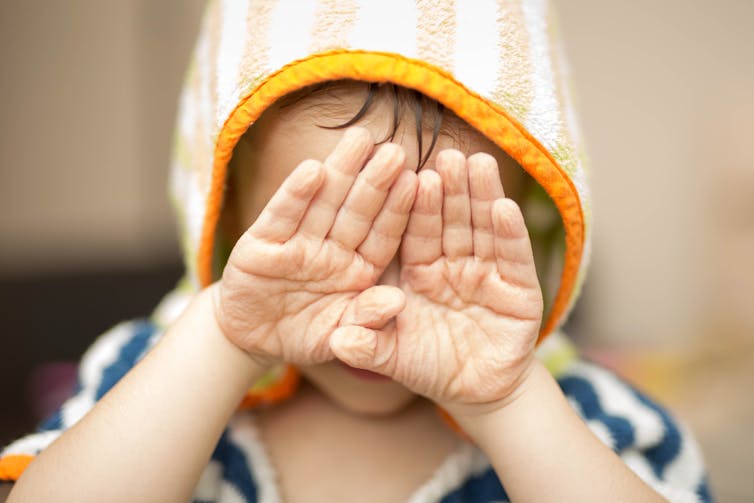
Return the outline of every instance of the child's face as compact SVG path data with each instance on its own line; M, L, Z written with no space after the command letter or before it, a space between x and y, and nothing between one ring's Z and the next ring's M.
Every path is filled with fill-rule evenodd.
M332 92L314 94L282 107L276 104L265 112L236 147L230 167L229 192L221 223L223 230L234 242L252 224L271 197L294 167L306 159L324 160L342 137L343 130L318 127L322 125L341 124L355 115L364 102L365 86L359 82L332 88ZM385 415L400 411L417 396L393 380L351 372L338 359L324 364L300 368L303 375L326 395L348 411L364 414ZM431 156L422 169L432 169L438 151L450 148L458 149L467 157L478 152L488 153L497 159L506 196L518 201L526 178L520 167L498 147L453 114L446 112L441 132ZM374 138L380 140L391 134L393 123L393 103L379 94L366 116L357 124L370 130ZM402 146L407 154L405 168L415 170L418 163L417 141L412 111L408 110L401 119L393 142ZM398 285L400 266L396 256L381 277L378 284ZM431 141L431 131L424 131L424 149Z

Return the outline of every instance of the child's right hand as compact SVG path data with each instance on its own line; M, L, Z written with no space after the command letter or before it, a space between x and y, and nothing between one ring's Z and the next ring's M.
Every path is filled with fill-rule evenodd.
M214 290L215 311L218 323L226 337L264 366L283 361L301 365L323 363L334 357L329 347L329 336L338 326L350 325L381 330L405 305L405 295L396 287L375 284L399 246L417 190L417 174L404 168L405 152L395 144L385 144L377 148L373 157L367 161L375 142L366 128L350 128L325 162L303 161L287 178L252 225L237 242L225 267L221 281Z

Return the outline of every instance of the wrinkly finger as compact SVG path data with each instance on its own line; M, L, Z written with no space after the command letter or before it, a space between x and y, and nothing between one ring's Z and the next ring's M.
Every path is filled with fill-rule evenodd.
M394 322L386 328L381 330L377 330L356 326L347 326L336 329L330 336L330 349L336 357L348 365L357 368L368 370L389 376L389 372L394 366L397 344Z
M408 223L401 247L401 263L405 265L426 264L431 263L442 256L442 215L443 193L442 181L438 173L432 170L421 170L418 176L418 187L415 201L410 213Z
M372 329L382 329L388 321L393 318L404 309L406 301L404 292L398 287L387 285L377 285L367 289L362 292L350 302L340 321L340 326L356 325Z
M477 153L468 158L467 164L469 173L469 186L474 255L482 259L494 259L494 233L491 214L493 201L505 197L497 163L494 157L484 153Z
M517 204L512 199L496 199L493 204L491 216L495 235L494 240L495 255L500 276L506 281L512 284L524 287L534 287L539 285L533 255L532 247L522 214Z
M443 181L443 207L442 211L443 223L443 234L442 239L443 253L450 258L471 255L473 251L473 244L468 182L468 175L465 156L457 150L446 150L438 153L436 168Z
M405 151L397 144L382 144L377 150L374 156L367 163L356 179L343 204L336 215L329 237L337 241L348 249L354 249L364 240L373 224L375 218L383 206L391 187L400 174L405 162Z
M280 243L288 240L296 231L314 196L324 180L324 168L320 162L308 159L297 166L286 179L267 204L257 219L247 231L257 238Z
M383 207L375 219L366 237L359 247L358 252L366 260L380 269L384 269L396 254L408 222L410 212L416 197L418 183L416 174L412 171L403 170L394 184Z
M346 130L342 139L324 162L325 170L325 179L319 191L314 198L300 225L300 231L312 237L323 238L327 235L333 224L336 215L352 185L357 175L363 166L374 145L374 141L371 134L367 129L359 127L353 127Z

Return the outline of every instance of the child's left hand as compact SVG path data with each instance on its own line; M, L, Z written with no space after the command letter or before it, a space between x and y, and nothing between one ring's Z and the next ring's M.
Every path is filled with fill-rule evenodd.
M542 317L543 301L536 273L530 241L520 210L514 201L505 199L496 161L487 154L475 154L467 160L459 151L447 150L438 154L436 171L425 169L419 175L419 189L401 248L401 287L406 294L406 308L397 316L395 332L357 327L342 327L332 334L331 345L336 355L350 365L388 375L413 391L429 398L449 410L479 411L496 409L504 406L528 373Z

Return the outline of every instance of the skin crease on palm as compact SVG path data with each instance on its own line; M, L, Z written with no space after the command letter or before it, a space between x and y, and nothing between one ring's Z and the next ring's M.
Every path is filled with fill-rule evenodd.
M370 277L351 267L344 271L335 268L331 280L305 286L313 291L271 298L296 312L296 302L308 309L322 302L319 289L333 291L332 282L350 284L352 290L333 301L312 326L336 324L340 317L356 316L356 310L370 312L369 305L381 305L382 317L357 324L388 333L377 341L376 352L395 350L396 325L404 343L399 359L408 364L412 354L430 354L429 359L398 368L391 359L375 371L394 376L395 380L369 381L352 376L334 357L326 341L302 339L297 343L301 353L284 358L297 364L305 378L347 412L369 415L391 415L403 409L421 393L436 401L482 403L492 401L506 390L480 385L480 381L489 381L489 371L508 389L524 374L541 320L542 303L528 239L517 206L508 200L497 206L497 217L491 216L494 199L517 199L528 180L519 166L498 147L447 110L438 142L419 176L414 175L419 160L412 110L405 110L392 144L372 146L392 131L392 102L381 93L356 128L348 131L319 127L346 121L362 107L366 87L359 82L335 87L335 93L310 95L284 106L272 105L237 145L230 166L230 190L221 219L221 230L235 242L256 222L264 220L263 209L297 166L310 174L299 176L300 184L329 184L312 159L323 161L338 147L342 157L360 158L361 177L357 178L343 204L376 213L383 204L372 187L356 192L362 177L384 189L385 206L422 207L431 214L411 213L407 234L400 230L394 248L402 241L402 249L379 259L386 264ZM331 231L318 228L319 213L308 211L299 225L359 249L370 224L359 233L353 230L356 219L339 226L340 212ZM452 379L430 379L425 368L433 362L451 362L456 374ZM321 261L322 268L335 267L321 249L319 254L286 255L293 263ZM400 287L405 294L396 295L395 289L353 299L372 284ZM238 244L229 259L229 265L241 254L259 253L259 246ZM474 363L470 351L495 355ZM288 332L299 326L302 318L291 314ZM401 227L410 217L393 216L391 225ZM431 139L431 126L423 128L425 150ZM361 333L347 328L339 337L359 337ZM504 245L497 229L514 234ZM232 283L235 276L226 268L223 284ZM463 333L470 332L486 334L468 341ZM490 334L510 332L508 337L492 340ZM248 351L246 339L233 341ZM442 239L425 234L441 231ZM506 371L493 374L498 363ZM285 332L282 322L273 332ZM401 268L401 261L417 265ZM257 255L256 268L265 260ZM236 327L239 333L248 331L248 327ZM502 263L507 274L498 274ZM258 329L271 331L270 325Z

